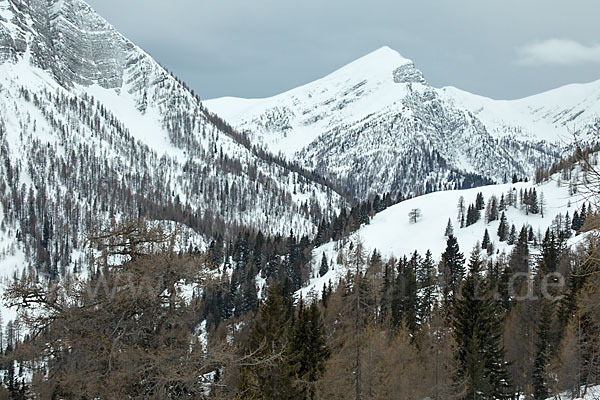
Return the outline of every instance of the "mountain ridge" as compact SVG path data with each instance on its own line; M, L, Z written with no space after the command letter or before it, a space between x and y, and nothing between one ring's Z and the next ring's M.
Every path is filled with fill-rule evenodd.
M479 119L476 106L469 107L451 96L451 89L438 89L429 85L414 63L388 47L383 47L313 82L265 99L222 98L204 101L206 108L222 117L253 140L274 152L299 161L304 167L328 178L363 200L375 193L391 192L418 193L447 188L468 187L473 184L469 175L479 175L478 181L504 182L513 175L532 176L536 168L548 166L563 154L563 147L533 135L520 134L517 128L508 128L503 132ZM398 159L419 165L415 167L398 166Z

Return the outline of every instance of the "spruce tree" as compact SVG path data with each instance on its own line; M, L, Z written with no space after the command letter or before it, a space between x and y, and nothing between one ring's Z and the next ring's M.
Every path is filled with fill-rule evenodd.
M533 392L533 396L535 400L544 400L550 397L550 391L548 387L547 376L547 369L550 359L549 348L550 344L551 316L551 312L550 305L546 302L544 302L541 310L537 330L537 340L536 353L534 361L532 378Z
M503 212L506 210L506 202L504 196L504 192L501 196L501 198L498 207L498 211Z
M322 256L321 264L319 270L319 276L322 277L329 271L329 268L327 260L325 253L323 253Z
M510 232L507 238L507 244L511 245L515 244L517 236L516 235L516 228L514 224L511 227Z
M483 195L481 192L479 192L476 197L475 208L479 211L484 210L485 206L485 203Z
M563 231L562 229L563 236L565 239L569 239L572 235L571 228L572 223L569 214L568 210L565 216L564 227Z
M577 210L576 210L573 215L571 229L576 231L577 233L581 227L579 214Z
M528 236L527 240L530 242L535 242L535 238L532 226L529 226L528 229Z
M456 237L452 235L447 240L447 246L445 252L442 254L441 259L443 266L447 273L447 290L455 291L457 288L460 281L464 275L464 263L465 261L463 253L461 253Z
M550 229L547 229L543 240L541 246L541 256L539 268L541 272L546 274L555 272L557 268L559 259L559 252L560 250L554 234Z
M468 210L467 208L466 226L469 226L475 224L480 218L480 211L477 207L473 205L469 205Z
M272 285L268 288L266 301L259 307L259 316L255 320L251 330L248 353L252 359L249 366L242 368L237 383L237 391L239 399L253 398L262 399L280 398L284 399L291 398L293 391L290 368L282 356L286 351L286 341L289 323L283 298L277 285Z
M501 242L505 241L507 238L508 231L507 233L508 227L507 220L506 216L504 212L502 212L500 220L498 227L497 234Z
M292 375L295 392L295 398L300 399L314 399L315 394L314 389L314 385L321 377L325 370L325 363L330 356L330 352L326 343L324 328L321 319L321 314L315 301L308 307L299 307L299 311L297 319L291 331L289 338L289 345L287 355L287 360Z
M527 234L527 230L524 225L521 230L518 238L515 243L515 247L513 249L510 256L509 263L513 272L520 273L525 273L529 272L529 250ZM511 233L512 235L512 228Z
M417 311L418 306L417 302L418 298L417 293L418 289L415 268L409 262L402 271L404 285L404 295L402 299L402 314L404 326L406 326L413 336L417 328Z
M435 270L435 265L431 251L428 249L418 271L418 284L421 295L419 301L419 307L418 320L421 322L430 319L435 300L434 296Z
M492 296L489 283L481 274L482 264L479 250L475 249L471 255L469 262L469 273L461 287L461 295L457 298L452 311L452 321L457 347L456 357L458 362L457 381L463 385L464 391L463 399L507 399L511 397L509 389L509 379L506 364L504 360L504 351L500 344L502 336L503 326L502 321L498 315L497 304Z
M302 285L301 260L300 247L292 229L288 238L286 244L285 271L287 276L291 278L293 285L294 290L298 290Z
M488 245L491 243L489 234L487 228L486 228L484 232L483 241L482 239L481 248L483 249L487 249Z
M532 189L529 195L528 201L529 203L529 211L533 214L538 214L539 212L539 206L537 194L535 188L533 189Z
M579 214L579 230L580 230L584 227L586 219L588 214L585 203L583 203L582 206L581 210Z
M451 222L451 220L449 217L448 222L445 231L444 236L447 237L448 237L454 234L453 230L453 226Z
M498 201L496 196L491 196L487 204L485 216L488 223L494 221L498 219Z

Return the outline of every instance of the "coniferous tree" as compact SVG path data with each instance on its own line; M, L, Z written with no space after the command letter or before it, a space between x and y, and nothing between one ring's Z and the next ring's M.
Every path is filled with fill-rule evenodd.
M516 229L515 225L513 224L510 229L510 233L508 235L507 240L507 244L511 245L515 244L517 238Z
M524 225L521 230L512 252L511 253L509 263L512 269L512 272L523 273L529 272L529 250L527 234L527 230Z
M453 227L452 222L451 224L451 220L449 217L448 222L445 231L444 236L447 237L448 237L454 234Z
M587 204L583 203L579 215L579 230L584 227L586 219L587 219L587 212L586 205Z
M551 322L552 324L550 305L544 302L541 309L537 330L537 342L535 358L533 366L532 382L533 390L533 396L535 400L544 400L550 397L549 384L547 374L547 370L550 360L550 352L549 354Z
M370 266L374 266L378 265L381 261L381 256L380 252L376 249L374 249L372 254L369 260L369 264Z
M475 206L475 208L479 211L484 210L485 206L485 203L484 198L482 192L479 192L476 197Z
M479 250L475 249L471 255L469 262L469 273L461 287L461 296L457 298L452 314L454 333L458 347L456 357L458 362L457 381L463 385L461 399L507 399L511 397L509 389L509 378L501 344L503 326L490 291L489 283L481 274L482 263Z
M294 290L298 290L302 285L302 273L301 269L302 265L301 253L299 244L295 236L293 231L291 230L288 238L286 244L285 273L287 277L291 278L293 284Z
M457 206L458 212L457 220L462 222L461 223L460 227L462 228L464 227L465 213L466 213L465 208L465 201L463 196L460 196L458 202Z
M412 208L408 215L409 217L409 222L413 224L416 224L422 216L422 213L420 209L418 208L414 208L413 210Z
M477 222L477 218L476 216L477 210L473 204L469 205L467 209L466 226L469 226Z
M204 352L191 327L195 324L190 319L191 308L181 294L178 282L199 282L199 257L182 255L173 250L177 237L155 226L151 227L139 220L122 222L111 231L103 231L88 239L100 255L88 279L81 280L75 287L72 281L48 289L45 285L24 281L17 282L5 291L12 304L21 307L35 307L35 314L26 321L32 339L28 344L30 350L23 354L26 363L33 366L43 360L48 378L45 383L36 382L37 389L51 385L59 398L111 398L146 397L176 398L185 393L185 397L198 397L203 390L198 377L211 371L211 352ZM34 359L27 359L46 352L54 356ZM106 261L111 259L121 261L113 264ZM59 292L69 294L65 296L52 295ZM46 396L31 395L35 398L46 398ZM34 375L40 370L32 369ZM16 329L16 339L20 336Z
M435 302L434 296L435 274L435 265L431 251L428 249L418 271L418 284L421 294L419 308L418 318L420 322L430 319L432 310Z
M299 307L299 312L295 323L290 334L287 361L293 377L293 385L295 389L295 394L294 398L304 400L311 400L315 398L314 385L321 377L325 370L325 363L330 356L330 351L327 346L325 336L324 328L321 319L321 314L315 301L308 307Z
M536 214L539 213L539 206L537 194L537 193L534 187L530 193L528 197L528 202L529 210L532 214Z
M535 245L536 245L536 240L535 235L534 235L532 226L529 226L528 229L527 240Z
M483 249L487 249L488 245L491 243L489 234L487 229L485 229L483 239L481 244L481 248Z
M322 277L329 271L329 268L327 260L325 253L323 253L321 262L319 270L319 276Z
M380 293L380 299L379 303L380 311L380 322L383 322L388 316L391 310L392 301L394 286L394 267L393 262L388 260L383 267L383 275Z
M501 242L505 241L507 238L508 232L508 226L507 219L504 212L502 212L500 219L500 221L498 227L497 234Z
M475 224L480 218L480 211L477 207L473 205L469 205L468 210L467 208L466 226L469 226Z
M265 302L259 307L259 314L252 327L248 352L254 360L250 365L242 368L237 384L238 399L254 398L261 399L281 398L291 398L293 391L290 366L285 361L283 356L287 350L287 335L289 323L286 313L286 308L278 286L272 284L268 289Z
M461 253L457 240L455 236L450 236L447 240L447 244L445 252L441 255L441 262L446 274L447 274L446 291L455 291L464 275L464 263L465 261L463 253Z
M569 239L572 235L571 228L572 222L568 210L565 216L564 227L563 231L562 229L564 239Z
M412 263L408 262L401 271L402 277L402 281L404 285L403 291L403 295L401 303L402 319L403 325L409 329L410 333L414 335L417 328L417 311L418 306L417 301L417 293L418 289L415 269Z
M504 195L504 193L502 193L501 198L498 205L498 210L499 212L503 212L505 211L507 207L506 208L506 203Z
M541 272L546 274L555 272L557 268L559 259L559 254L560 250L553 231L547 229L543 240L541 246L541 256L539 268Z
M498 219L498 201L496 196L491 196L489 200L487 205L485 214L486 222L490 222L494 221Z
M324 243L326 238L326 223L325 219L322 219L318 226L317 233L315 236L314 243L315 247L317 247Z
M576 231L578 234L578 232L581 227L579 212L576 210L573 215L571 229Z

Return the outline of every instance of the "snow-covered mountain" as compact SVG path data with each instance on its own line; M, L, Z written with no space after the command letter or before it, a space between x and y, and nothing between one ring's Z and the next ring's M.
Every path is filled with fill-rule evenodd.
M222 121L206 112L198 98L181 82L166 71L145 52L125 38L81 0L0 0L0 197L1 203L0 258L37 267L54 275L78 267L83 239L89 230L125 216L174 221L187 225L192 233L205 238L220 233L235 234L238 228L247 227L273 234L288 234L291 228L298 234L312 234L316 229L316 222L339 208L343 199L329 187L317 182L311 174L256 149ZM203 245L201 238L193 243Z
M469 110L479 119L495 137L514 137L523 139L544 140L551 143L569 143L573 141L575 135L578 140L586 141L593 140L593 134L597 135L600 130L600 80L584 84L571 84L539 94L521 99L513 100L495 100L469 93L453 87L446 87L441 89L441 96L461 107Z
M577 120L583 130L597 124L598 84L582 85L581 90L568 88L515 102L502 102L476 96L451 88L437 89L428 84L423 75L412 62L388 47L383 47L316 81L273 97L264 99L221 98L204 102L207 107L271 150L300 161L305 167L338 182L362 199L373 193L392 192L425 192L442 188L468 187L482 182L481 177L503 182L515 173L519 176L531 175L535 169L556 160L564 147L564 140L571 122Z

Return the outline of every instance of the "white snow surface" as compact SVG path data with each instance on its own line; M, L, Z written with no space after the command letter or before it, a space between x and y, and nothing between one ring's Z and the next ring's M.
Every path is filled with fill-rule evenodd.
M290 156L314 141L323 132L340 123L348 121L359 121L374 113L378 113L394 104L406 94L406 86L394 84L393 70L405 65L412 65L412 61L403 57L397 52L388 47L382 47L318 80L266 99L247 99L228 97L203 101L206 107L237 127L254 129L257 125L263 128L252 133L272 151ZM271 125L270 116L280 120L276 125Z
M415 250L422 256L430 249L435 260L439 260L446 247L447 239L444 235L448 219L452 222L454 234L466 259L476 244L481 243L486 228L497 252L509 254L512 247L505 242L500 242L497 233L499 221L485 222L485 211L481 211L481 220L470 226L460 229L460 223L457 219L458 211L457 205L460 197L464 197L465 207L474 203L478 192L482 192L486 203L493 194L500 200L501 196L512 190L518 197L521 190L535 188L539 199L542 193L545 201L544 214L527 214L519 206L515 207L509 206L506 212L508 226L515 225L518 234L523 225L531 226L535 235L543 235L558 214L573 216L574 211L580 210L587 197L581 193L572 193L575 189L569 181L562 181L557 173L550 181L537 185L530 183L524 183L493 185L471 189L436 192L401 202L379 213L366 225L352 235L349 240L324 244L313 251L313 277L308 284L296 294L308 298L320 295L324 284L331 282L335 285L340 278L345 276L348 271L346 266L336 263L340 247L348 255L350 242L362 241L367 256L371 255L374 249L378 250L384 258L410 256ZM322 277L317 277L323 253L327 256L330 268L329 272ZM415 208L421 209L422 216L416 224L410 223L408 213ZM570 238L569 244L574 246L582 240L583 235ZM573 173L572 179L579 180L578 171Z
M552 142L556 141L568 143L573 140L572 135L583 130L600 119L600 80L587 83L571 84L542 93L517 100L496 100L464 91L454 87L445 87L440 90L441 95L456 104L469 110L482 121L489 131L497 136L513 135Z
M600 396L600 385L595 386L591 386L587 388L582 388L582 392L586 394L581 397L572 397L572 395L568 393L563 393L558 396L554 396L547 399L548 400L564 399L567 400L597 400ZM525 397L521 395L520 400L525 400Z

